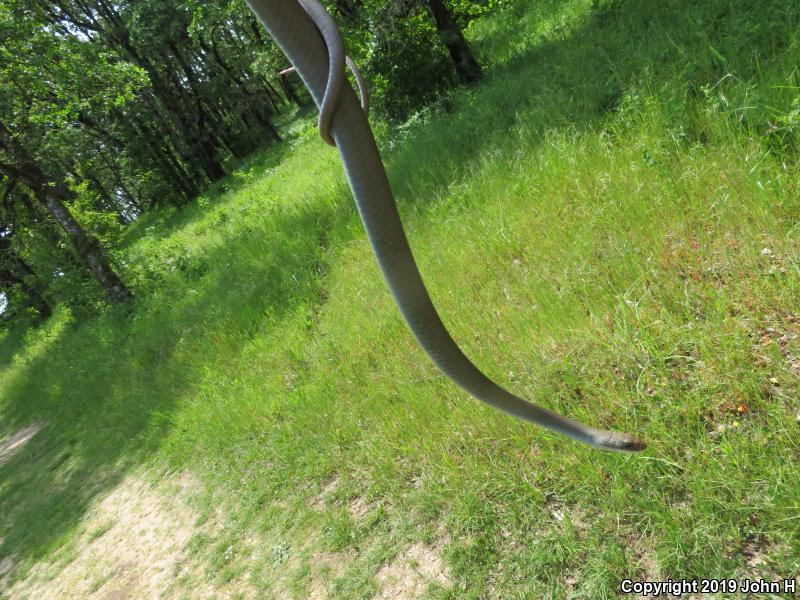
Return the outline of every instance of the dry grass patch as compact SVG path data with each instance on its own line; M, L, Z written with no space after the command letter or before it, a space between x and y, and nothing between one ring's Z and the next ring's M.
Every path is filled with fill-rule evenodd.
M311 563L311 581L309 589L309 600L325 600L336 597L332 590L332 585L334 581L342 576L348 567L356 558L354 553L342 552L331 552L319 551L314 554Z
M442 558L442 550L445 542L441 539L431 546L418 542L413 545L379 570L376 576L376 580L379 590L378 594L374 596L372 600L411 600L426 597L428 588L432 585L448 588L451 584L450 574Z
M79 537L74 546L76 557L65 565L59 551L49 561L36 564L24 579L5 590L5 596L12 600L35 599L42 598L116 600L140 598L173 597L181 591L173 589L176 576L187 557L187 543L195 532L196 515L182 499L198 485L191 477L185 475L178 479L161 482L155 487L137 476L128 476L87 514ZM213 594L212 589L204 596L201 589L195 588L190 597L207 597Z
M336 491L339 488L341 481L339 477L335 477L326 484L318 495L311 499L310 506L317 511L322 511L326 510L329 499Z
M375 504L367 502L362 496L358 496L349 503L348 508L348 512L351 518L357 523L363 519L375 506Z

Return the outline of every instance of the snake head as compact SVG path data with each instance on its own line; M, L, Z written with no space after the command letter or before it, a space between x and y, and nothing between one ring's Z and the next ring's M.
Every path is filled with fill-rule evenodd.
M607 450L622 452L638 452L643 450L647 447L647 443L627 433L609 431L604 431L602 435L597 437L594 445L599 448Z

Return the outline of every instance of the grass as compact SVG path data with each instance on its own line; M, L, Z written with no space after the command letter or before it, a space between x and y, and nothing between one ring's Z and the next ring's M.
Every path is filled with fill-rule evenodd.
M489 75L480 86L446 97L399 128L380 125L391 178L418 262L446 324L471 358L499 382L535 402L596 424L636 432L651 444L643 455L602 454L503 416L467 397L436 372L410 335L385 287L352 205L336 154L318 140L310 120L299 120L292 144L255 156L223 184L180 213L149 216L126 234L122 264L139 297L133 315L107 313L78 324L65 308L42 326L0 333L0 411L4 435L42 419L48 426L0 469L0 557L14 555L19 579L37 562L68 550L91 503L137 467L159 474L192 470L206 485L195 506L206 519L221 509L227 525L215 535L197 534L189 547L216 586L246 580L267 596L307 597L322 553L343 560L343 568L323 570L326 587L335 598L368 598L380 588L374 575L416 541L441 548L453 585L430 587L429 595L442 598L616 597L621 578L795 577L800 567L798 392L800 388L800 253L797 152L800 103L798 9L783 2L574 1L512 4L468 31ZM267 550L254 555L245 540L255 534Z

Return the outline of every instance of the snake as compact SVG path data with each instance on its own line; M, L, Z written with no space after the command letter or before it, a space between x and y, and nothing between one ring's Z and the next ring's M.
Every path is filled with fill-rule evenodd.
M530 402L510 392L485 375L464 353L447 330L431 299L413 255L365 109L367 97L360 75L355 76L361 91L361 104L352 88L346 81L344 45L337 23L318 0L246 0L248 5L289 60L309 90L320 112L318 126L322 138L339 151L349 185L369 241L395 302L417 341L440 371L475 398L510 415L564 435L597 449L627 452L642 451L646 446L646 442L628 433L597 429Z

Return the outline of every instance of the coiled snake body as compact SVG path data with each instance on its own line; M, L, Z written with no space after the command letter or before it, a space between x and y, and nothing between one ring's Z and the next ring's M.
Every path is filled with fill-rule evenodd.
M343 44L336 23L317 0L247 0L249 5L290 60L309 89L320 110L320 131L324 140L338 148L362 220L372 247L395 300L418 342L442 372L476 398L509 414L563 434L597 448L621 451L638 451L646 447L643 442L626 433L599 430L535 405L507 391L485 376L463 353L445 328L429 296L410 249L379 152L365 113L349 84L345 85ZM362 102L367 100L361 89Z

